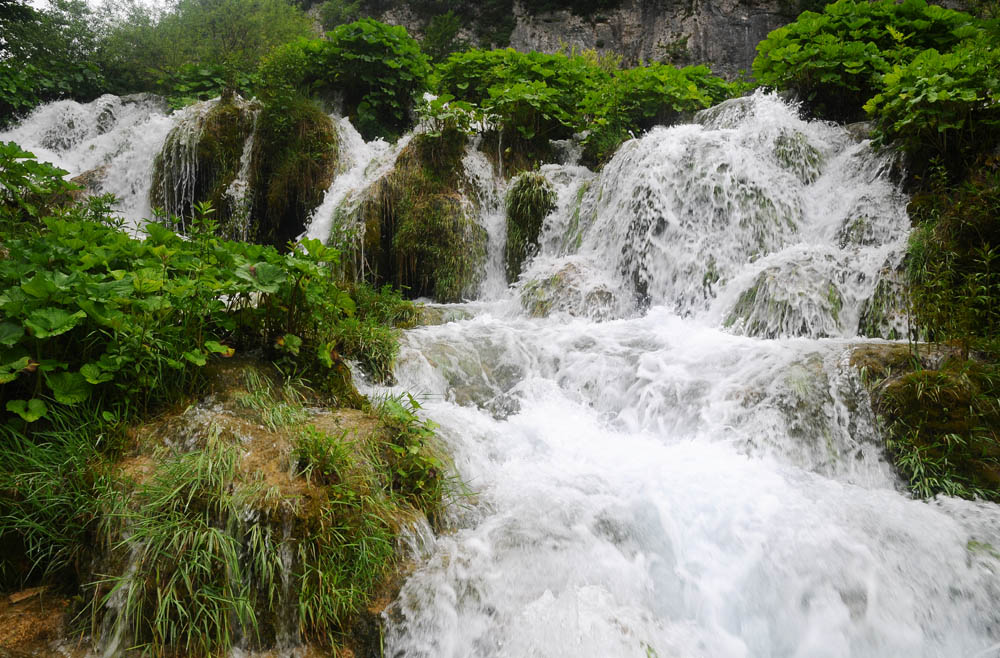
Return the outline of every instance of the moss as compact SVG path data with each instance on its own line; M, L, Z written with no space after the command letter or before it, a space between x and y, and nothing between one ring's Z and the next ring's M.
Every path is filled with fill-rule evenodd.
M520 273L524 261L537 252L539 236L544 218L556 208L556 195L548 181L540 173L529 173L518 177L512 186L507 196L507 221L506 228L507 240L505 250L505 266L508 283L514 281Z
M379 622L374 613L401 583L396 549L398 529L424 513L434 517L445 497L445 471L431 426L419 420L405 403L391 399L378 410L323 409L315 392L292 381L281 382L274 368L248 361L222 363L209 374L210 397L198 404L135 429L132 455L117 465L119 487L106 522L108 559L94 567L106 573L92 588L94 630L119 624L127 636L122 639L152 655L222 655L241 637L249 650L278 646L296 636L338 654L348 648L367 652L378 647ZM279 422L264 422L278 406L295 406L298 412ZM125 595L122 607L104 605L114 586Z
M154 161L153 182L150 194L151 205L155 208L162 208L167 215L179 218L183 228L194 213L192 207L197 203L209 201L216 210L214 218L219 224L224 235L237 239L245 236L240 234L239 226L245 218L238 217L239 211L225 193L239 172L244 145L253 131L255 109L251 104L232 100L212 104L205 113L192 115L172 130Z
M851 364L861 369L863 380L871 392L873 405L885 433L887 450L901 476L905 478L916 495L927 497L941 493L969 498L980 497L1000 502L1000 369L983 361L962 359L956 348L926 348L922 355L915 354L902 345L860 347L852 356Z
M353 218L364 227L362 239L349 246L348 266L356 276L362 276L375 286L389 284L403 289L412 297L428 296L440 301L457 301L473 292L483 276L482 267L486 257L486 231L474 221L473 209L463 199L462 192L466 185L461 162L465 144L465 136L455 131L436 136L418 135L399 153L393 170L370 187Z
M339 144L338 134L330 118L313 102L303 97L282 97L272 102L261 111L253 155L251 186L253 193L252 215L256 241L282 247L302 233L311 213L320 203L335 174Z

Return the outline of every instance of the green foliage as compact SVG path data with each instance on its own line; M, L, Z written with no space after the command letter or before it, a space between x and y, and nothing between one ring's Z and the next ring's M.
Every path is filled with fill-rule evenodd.
M205 100L237 92L246 97L251 96L255 80L251 75L217 64L207 64L199 65L187 63L168 73L166 77L158 80L158 86L166 92L169 104L176 109L200 100Z
M361 4L360 0L347 1L343 0L327 0L320 5L320 20L322 25L325 30L331 30L341 25L354 22L362 18Z
M507 238L505 250L505 268L508 282L514 281L520 273L523 262L537 252L539 235L545 216L555 209L555 193L548 181L539 173L530 173L519 176L511 186L507 196Z
M824 13L804 12L795 22L771 32L758 46L758 55L753 64L753 72L760 83L779 89L792 89L820 116L837 119L849 119L859 116L859 108L880 89L881 76L890 71L893 65L908 62L917 53L929 48L946 51L976 34L979 28L970 15L927 4L924 0L907 0L898 4L890 0L871 2L855 0L839 0L826 6Z
M509 49L496 51L474 50L453 54L435 70L437 92L450 100L456 98L471 105L474 116L478 110L500 135L500 143L506 146L505 159L517 168L524 168L549 156L548 140L570 137L575 132L589 131L585 144L585 158L592 163L604 162L625 139L656 124L674 121L681 113L702 109L731 96L737 89L714 75L705 66L678 68L663 64L653 64L626 70L617 69L618 60L603 59L591 52L564 54L521 53Z
M220 240L212 234L212 223L202 220L187 241L157 224L148 225L149 237L137 241L109 226L70 219L46 219L42 239L17 238L5 241L11 257L0 261L0 307L4 318L0 351L0 385L8 412L29 420L40 402L50 409L62 405L97 404L116 413L173 400L186 393L198 377L197 369L215 354L230 355L230 348L271 348L279 339L304 341L306 354L316 354L316 347L331 342L336 323L353 314L354 304L348 293L337 286L333 273L338 254L315 241L305 241L302 251L281 254L272 248ZM319 360L310 365L322 371Z
M388 429L389 435L384 456L392 477L392 490L407 499L413 501L416 507L429 513L433 520L446 497L453 493L453 484L445 476L447 465L435 435L436 426L433 422L420 419L418 415L420 405L410 393L386 398L376 407L376 412Z
M966 163L972 161L976 154L990 149L1000 138L1000 52L992 39L978 39L966 43L952 52L943 54L931 49L922 52L905 65L896 67L884 75L882 90L867 102L864 109L879 121L875 137L877 143L895 142L903 147L917 164L938 158L953 175L960 174Z
M0 582L6 587L19 587L27 580L57 578L67 585L75 583L84 564L92 557L102 506L101 499L111 487L101 451L118 441L116 426L100 416L78 408L60 408L49 413L49 428L28 436L9 425L0 425L0 541L6 547L0 563Z
M329 42L322 42L321 55L325 68L344 95L345 106L361 133L367 137L377 135L391 137L398 135L409 126L408 112L413 101L425 88L425 80L429 70L425 56L420 51L419 44L400 26L389 26L370 19L365 19L354 23L340 26L328 34Z
M241 88L262 57L276 47L310 33L310 21L301 10L285 0L180 0L158 15L149 6L122 0L102 40L98 61L107 78L111 91L122 93L142 90L159 91L179 98L209 91L209 87L222 88L214 79L219 78L230 88ZM185 93L183 87L190 87L194 94ZM209 74L199 74L208 69Z
M423 52L427 54L431 61L436 62L441 61L451 53L464 49L466 44L457 37L462 25L462 19L456 14L450 10L432 18L425 30L424 38L421 44Z
M363 19L356 22L339 26L327 34L328 40L300 40L278 49L262 63L261 70L264 97L275 96L295 90L305 92L340 96L346 112L366 139L377 137L396 137L409 127L409 111L415 99L424 91L429 70L426 57L420 50L418 43L400 26L390 26L371 19Z
M100 94L105 82L98 68L92 61L98 48L98 36L93 26L93 17L89 6L81 0L52 0L45 9L37 9L19 2L8 2L0 16L3 37L0 41L0 129L10 120L41 103L63 98L90 100Z
M948 185L945 171L940 168L925 190L915 196L909 207L911 216L918 227L910 237L907 265L913 320L921 337L938 341L956 340L960 342L966 356L974 346L986 346L1000 335L1000 214L1000 165L995 158L983 158L973 168L974 174L958 185Z
M0 142L0 231L13 229L15 225L25 222L38 223L42 218L70 200L70 193L78 187L68 182L63 178L69 173L48 163L38 162L33 154L23 150L13 142Z
M683 113L704 109L732 95L731 87L725 81L712 75L706 66L687 67L680 69L670 65L655 63L630 69L616 71L606 85L594 87L583 101L582 110L586 116L594 117L590 123L590 132L584 142L586 160L600 164L609 159L620 144L629 138L657 124L671 123Z
M102 605L116 595L124 602L114 613L114 629L127 632L133 646L160 655L175 653L194 656L217 655L231 646L239 628L253 632L256 622L251 589L252 574L279 573L283 567L277 541L268 534L254 536L241 525L247 505L258 494L250 487L233 486L239 461L239 451L223 443L214 432L203 451L174 455L159 455L162 463L152 478L130 495L121 492L116 503L117 513L108 517L112 537L128 528L114 548L133 562L134 567L99 584L110 589L98 602Z
M917 369L890 380L877 389L876 410L887 422L887 445L896 465L916 495L926 497L942 494L970 498L978 497L996 501L1000 499L1000 416L1000 374L995 367L964 360L950 360L938 370Z

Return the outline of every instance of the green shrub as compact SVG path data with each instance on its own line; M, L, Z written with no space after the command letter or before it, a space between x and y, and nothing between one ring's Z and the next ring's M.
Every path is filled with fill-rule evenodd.
M71 200L70 193L79 188L63 178L69 173L48 163L38 162L33 154L22 149L14 142L0 142L0 230L24 229L23 223L37 223L45 216Z
M927 4L924 0L907 0L898 4L892 1L839 0L826 6L823 13L805 12L794 22L771 32L757 47L758 54L753 63L753 73L760 83L781 90L793 90L817 115L840 120L858 118L863 104L879 90L880 76L891 70L893 65L907 62L917 53L929 48L947 51L978 32L978 23L970 15Z
M671 65L655 64L617 71L608 83L592 88L583 105L583 112L592 118L589 133L584 142L584 155L586 160L593 163L602 163L610 158L621 143L654 125L668 123L675 120L683 113L704 109L730 96L730 86L722 79L712 75L708 67L700 66L679 69Z
M896 67L883 77L882 90L865 104L865 110L877 120L875 143L895 142L904 148L916 163L925 163L935 159L944 164L952 175L960 175L966 163L971 162L978 153L991 149L1000 138L1000 51L991 40L979 39L967 43L950 53L941 53L932 49L922 52L906 65Z
M425 89L429 66L417 42L411 38L402 26L390 26L368 18L348 24L340 25L327 34L328 40L300 40L279 48L264 60L261 65L262 93L266 98L293 90L313 94L338 95L344 103L344 109L361 134L367 139L378 137L396 138L410 126L409 111L414 101Z
M555 192L543 175L536 173L528 173L518 177L511 186L507 196L507 238L505 250L505 266L508 283L514 281L520 273L524 261L537 252L539 236L544 219L556 206Z
M31 423L47 416L50 406L100 404L105 410L146 408L185 394L210 356L231 354L233 348L271 347L279 337L290 343L299 342L316 367L330 348L333 325L355 309L349 294L336 286L332 268L338 255L315 241L306 243L305 251L282 255L272 248L224 241L198 229L187 242L161 226L150 223L146 240L135 240L109 226L70 219L47 219L41 239L15 238L4 242L11 256L0 261L0 380L6 413Z

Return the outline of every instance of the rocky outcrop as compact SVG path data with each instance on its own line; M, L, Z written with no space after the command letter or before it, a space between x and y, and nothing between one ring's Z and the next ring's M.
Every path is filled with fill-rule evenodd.
M364 279L377 287L388 283L401 288L413 297L430 297L439 302L454 302L473 295L482 279L486 252L486 232L476 221L476 195L462 170L462 157L465 152L465 135L452 131L439 136L418 135L400 152L391 171L376 181L365 191L361 202L341 228L347 233L359 236L352 244L345 246L343 259L349 275Z
M660 61L679 65L707 64L717 73L729 78L736 78L741 71L749 72L759 42L772 30L793 20L802 10L822 8L823 3L806 0L646 0L623 0L613 9L598 11L586 16L564 9L536 13L522 0L513 2L515 25L510 37L510 46L518 50L550 52L587 49L622 55L624 66L641 62ZM386 9L379 18L385 22L404 25L411 34L421 35L428 22L406 6L400 5ZM459 36L466 38L474 36L475 26L468 25Z
M563 10L531 15L520 1L515 4L516 26L511 36L511 45L518 50L556 51L561 45L621 54L626 65L644 61L665 61L677 64L708 64L716 72L730 78L737 76L740 71L749 71L759 42L772 30L792 20L800 10L798 3L778 0L723 0L716 2L704 2L700 0L624 0L617 9L585 17Z

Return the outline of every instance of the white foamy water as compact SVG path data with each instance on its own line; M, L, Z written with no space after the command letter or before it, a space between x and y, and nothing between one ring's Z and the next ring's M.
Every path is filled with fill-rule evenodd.
M367 143L347 118L332 117L335 121L340 141L339 151L341 172L334 179L323 200L307 224L306 237L320 240L326 243L331 239L331 230L342 227L338 220L346 216L347 208L354 208L360 201L360 192L390 170L398 154L409 140L409 136L402 138L394 146L379 138Z
M408 331L396 370L400 388L424 395L424 413L435 421L472 496L450 510L450 520L386 614L386 656L414 658L529 657L944 657L1000 655L1000 506L954 499L913 500L885 460L867 398L847 360L862 310L883 271L901 258L908 224L904 197L886 176L888 164L837 127L800 121L791 107L760 95L702 115L701 124L660 129L626 145L598 176L578 167L543 167L559 196L559 208L545 221L540 252L504 299L462 307L475 317Z
M116 210L132 227L139 226L151 216L149 193L154 159L175 121L167 115L165 106L154 97L142 95L129 99L106 95L84 105L73 101L59 101L38 107L23 121L7 132L0 132L0 141L13 141L34 154L39 161L50 162L67 171L71 177L90 172L97 185L96 193L112 193L120 200Z

